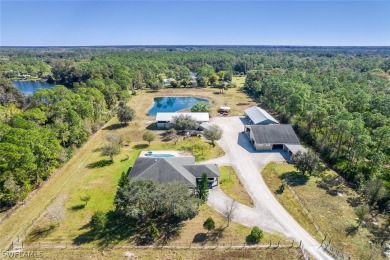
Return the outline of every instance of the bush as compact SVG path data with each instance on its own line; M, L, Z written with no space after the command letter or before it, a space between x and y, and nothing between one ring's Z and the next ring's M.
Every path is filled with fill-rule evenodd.
M249 234L247 241L248 239L248 242L254 243L258 243L264 236L264 234L262 230L256 226L252 228L250 235Z
M196 103L191 109L191 112L210 112L211 110L211 105L207 102L200 102Z
M105 227L107 222L107 218L106 214L102 211L97 211L92 215L90 223L91 227L91 228L97 231L102 231Z
M214 229L215 228L215 224L214 220L210 217L209 218L208 217L204 223L203 222L203 227L209 231Z

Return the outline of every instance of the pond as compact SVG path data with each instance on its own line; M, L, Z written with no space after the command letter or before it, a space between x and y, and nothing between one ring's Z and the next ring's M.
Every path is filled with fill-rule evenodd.
M200 98L190 97L157 97L159 98L154 98L154 106L149 110L148 115L153 116L157 116L155 115L159 112L176 112L185 109L190 108L199 102L205 102L209 103L209 100Z
M55 84L50 83L41 81L13 81L12 83L19 91L25 95L29 96L32 95L35 91L36 90L42 88L50 88L54 87Z

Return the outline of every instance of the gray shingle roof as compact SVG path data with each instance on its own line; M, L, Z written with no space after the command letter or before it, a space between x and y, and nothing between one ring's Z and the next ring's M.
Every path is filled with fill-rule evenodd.
M186 169L193 175L197 178L201 178L203 172L206 172L208 177L210 178L214 178L219 177L219 173L218 166L215 164L210 164L198 165L192 164L194 165L184 165L183 167Z
M250 127L254 137L256 143L261 144L300 144L299 140L292 127L288 124L277 124L273 125L251 125Z
M141 157L137 158L129 174L129 180L139 179L137 178L151 179L161 183L178 182L195 187L196 187L196 178L201 177L202 171L208 173L208 177L218 177L219 173L217 165L196 165L194 157L190 156L184 157L156 158Z

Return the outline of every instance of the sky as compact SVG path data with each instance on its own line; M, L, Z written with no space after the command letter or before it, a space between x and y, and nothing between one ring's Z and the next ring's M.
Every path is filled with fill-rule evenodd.
M123 1L95 0L79 1L75 0L65 1L54 0L40 1L0 0L0 46L89 46L112 45L278 45L333 46L390 46L390 1L255 1L161 1Z

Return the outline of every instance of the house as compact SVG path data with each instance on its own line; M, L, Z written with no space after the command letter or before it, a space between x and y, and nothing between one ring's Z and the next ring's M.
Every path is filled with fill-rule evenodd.
M195 164L195 158L192 156L181 156L179 157L156 158L146 157L138 157L129 173L128 178L130 181L142 178L153 180L159 183L163 183L178 182L187 185L192 188L196 188L201 180L203 171L207 174L210 188L218 185L219 171L217 164Z
M173 81L175 81L175 79L171 78L165 78L167 79L163 79L163 83L164 85L168 85Z
M258 107L253 106L253 107L246 109L245 112L246 117L249 119L251 124L258 125L278 124L279 124L279 122L269 114L268 113L268 112Z
M273 125L249 125L245 126L245 131L249 136L251 142L254 146L256 150L265 150L282 149L289 152L290 155L294 154L299 151L307 152L301 145L298 138L293 129L291 125L287 124L275 124Z
M171 122L173 121L174 117L176 117L180 115L188 115L190 116L200 124L204 123L205 122L209 122L209 113L203 112L183 113L173 112L175 113L162 112L158 112L156 116L157 126L159 129L163 128L167 129L171 128Z

